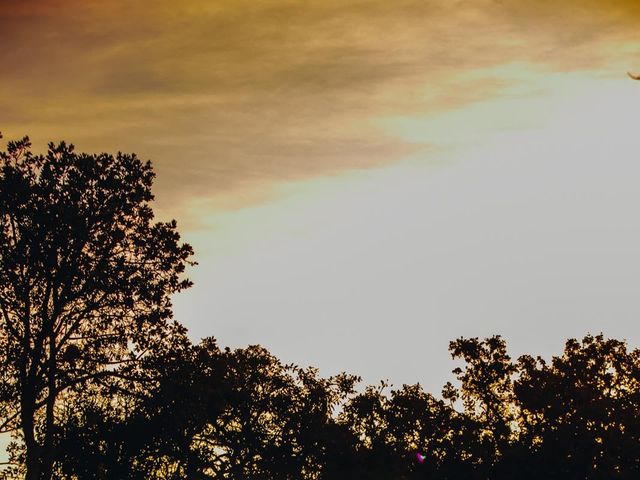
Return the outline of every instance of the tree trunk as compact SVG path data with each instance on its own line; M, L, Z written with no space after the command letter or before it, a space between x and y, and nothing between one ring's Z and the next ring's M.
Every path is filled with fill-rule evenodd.
M39 468L40 463L39 458L39 446L36 441L34 427L35 400L30 383L27 379L26 370L26 361L23 365L21 379L20 419L22 428L26 452L25 464L26 470L25 480L34 480L39 479L40 475Z
M25 465L26 469L25 480L51 480L53 467L53 455L51 441L51 437L52 433L50 424L47 426L46 437L44 445L41 445L36 438L35 431L36 398L30 383L27 379L22 389L21 408L21 423L26 452ZM52 404L50 413L52 416L53 412Z
M50 480L52 476L54 457L54 443L55 413L56 393L56 366L57 352L55 346L55 335L53 331L53 322L51 322L51 331L49 335L49 353L47 379L48 394L47 398L45 414L45 424L44 441L41 459L41 480Z
M39 447L36 445L27 446L26 459L26 471L25 480L40 480L43 478L42 474L41 461L40 456L38 451Z
M26 470L25 480L42 480L42 475L41 448L36 441L34 433L34 418L33 411L24 401L21 414L22 426L25 444L26 452L25 464Z
M33 441L28 444L25 441L26 451L26 457L25 461L26 471L25 480L51 480L53 467L53 458L51 453L34 441Z

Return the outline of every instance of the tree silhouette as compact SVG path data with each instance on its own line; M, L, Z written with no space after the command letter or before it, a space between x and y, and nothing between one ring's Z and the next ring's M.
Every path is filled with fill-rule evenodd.
M180 244L175 222L153 222L151 185L154 177L150 163L143 163L133 155L76 154L72 145L50 144L46 155L33 155L28 138L8 144L6 152L0 152L0 340L2 363L0 396L4 430L19 430L24 447L25 479L51 479L58 429L59 405L76 390L93 385L108 385L115 389L134 389L133 383L141 378L140 359L161 348L171 337L184 335L184 328L171 321L170 294L189 286L189 282L180 278L192 252L190 245Z
M197 345L177 344L175 348L144 359L143 368L151 381L136 395L112 393L95 384L63 402L59 423L55 478L66 479L249 479L311 479L316 480L369 479L490 479L494 480L550 478L620 479L637 478L640 461L640 423L636 417L640 402L640 352L628 352L623 342L588 336L581 343L570 339L562 356L554 357L550 364L526 355L512 363L501 337L461 339L451 343L452 354L465 360L465 365L455 371L461 386L448 385L441 401L414 384L391 390L385 382L354 393L355 376L341 375L322 380L314 370L285 365L260 346L236 350L220 349L212 338ZM463 401L463 410L454 409L459 398ZM417 462L418 451L425 461Z
M552 359L551 364L525 355L518 362L519 378L515 384L515 394L522 413L520 439L525 448L526 460L531 467L532 475L526 478L583 478L594 479L637 478L640 473L640 422L637 415L640 410L640 350L628 351L624 342L588 335L581 341L567 340L563 355Z
M469 435L466 442L470 450L471 456L481 469L485 469L489 465L493 465L509 446L512 438L512 426L516 419L517 409L514 404L512 376L516 373L516 369L507 353L506 343L499 335L481 341L477 338L466 339L462 338L450 343L450 351L453 358L462 358L467 365L463 368L456 368L453 372L461 383L460 394L467 420L466 424Z
M592 335L566 341L564 352L548 361L525 354L513 362L502 337L460 338L450 343L450 354L465 363L453 371L458 384L446 383L440 399L415 384L394 388L385 382L356 391L357 376L342 374L322 379L316 369L284 364L262 347L220 348L212 337L192 345L183 327L171 319L170 295L190 285L180 277L192 253L190 246L180 244L175 222L154 223L151 205L152 168L132 155L76 154L72 146L50 144L46 155L32 155L28 138L10 143L0 156L0 430L12 432L16 441L10 446L11 478L77 480L200 480L241 479L251 480L442 479L502 480L513 479L631 479L640 477L640 350L628 350L625 342Z
M256 346L237 350L219 349L213 339L207 339L178 358L165 358L153 367L163 374L151 392L126 410L114 411L112 404L97 403L95 395L80 402L62 426L64 430L58 475L62 478L73 478L168 479L286 479L317 478L342 450L343 444L335 444L348 438L348 433L334 422L331 409L352 392L355 377L340 375L326 379L318 378L315 370L284 365L264 349Z

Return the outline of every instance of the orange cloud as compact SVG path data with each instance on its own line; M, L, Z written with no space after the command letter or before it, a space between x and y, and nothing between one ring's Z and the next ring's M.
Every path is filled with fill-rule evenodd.
M630 1L523 2L514 0L481 0L466 2L404 0L393 2L378 0L353 3L334 0L304 2L267 0L259 1L151 0L138 2L24 1L11 0L0 5L0 59L4 69L0 84L1 129L10 137L29 133L37 144L63 137L88 150L132 150L155 160L159 174L160 200L177 208L186 199L251 188L268 188L270 182L327 174L392 162L420 148L376 127L375 118L444 111L501 94L510 81L499 78L464 80L474 70L519 61L563 71L600 68L616 56L630 56L640 17L640 6Z

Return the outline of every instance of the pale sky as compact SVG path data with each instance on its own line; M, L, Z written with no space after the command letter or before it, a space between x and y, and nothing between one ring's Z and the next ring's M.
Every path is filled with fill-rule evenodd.
M558 354L567 338L602 332L640 347L640 190L639 137L640 85L625 74L640 68L640 5L637 1L403 0L343 1L117 1L105 2L5 0L0 5L0 129L8 140L27 134L41 151L49 140L67 140L83 151L128 151L153 160L156 170L156 210L162 218L176 218L184 239L194 246L199 265L189 272L196 286L175 298L175 317L189 327L193 340L209 335L232 347L260 343L285 362L317 366L325 376L342 370L362 375L365 382L420 383L435 393L452 375L447 342L461 336L505 335L513 353Z

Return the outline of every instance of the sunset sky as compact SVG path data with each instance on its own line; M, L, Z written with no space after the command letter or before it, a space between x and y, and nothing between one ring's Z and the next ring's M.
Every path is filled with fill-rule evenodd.
M343 370L362 375L366 382L419 383L437 393L454 366L447 352L448 342L460 336L505 335L513 353L558 354L566 338L602 332L640 347L640 86L625 73L640 72L640 1L578 0L525 2L521 0L223 1L207 0L155 1L0 0L0 128L6 140L29 135L39 152L51 141L67 140L86 152L135 152L156 166L156 211L161 219L176 218L184 239L194 246L199 265L189 272L196 286L175 298L175 317L189 327L193 340L213 335L226 347L260 343L285 362L317 366L324 376Z

